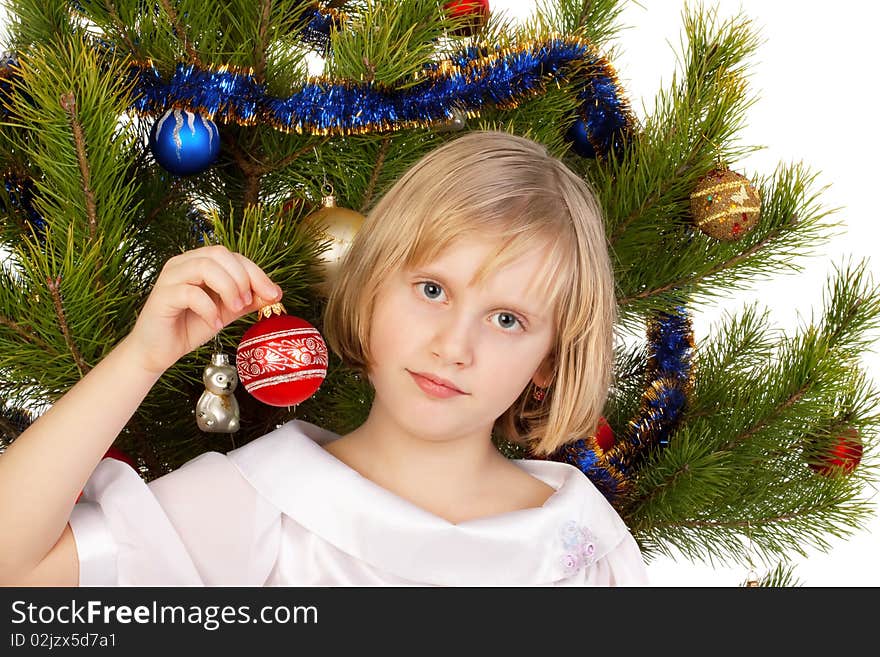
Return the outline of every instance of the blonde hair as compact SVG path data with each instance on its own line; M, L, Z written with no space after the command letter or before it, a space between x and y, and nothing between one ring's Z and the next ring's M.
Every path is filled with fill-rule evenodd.
M325 308L322 331L329 346L346 365L366 375L370 364L370 327L374 300L382 282L399 269L421 266L437 257L452 241L466 234L505 236L501 247L480 267L475 282L532 250L547 244L549 256L535 282L553 303L555 328L552 381L542 402L533 399L531 382L495 422L495 435L527 447L537 456L547 456L569 442L594 434L613 380L613 331L617 316L614 277L600 209L591 187L537 142L498 131L472 131L441 146L417 161L373 207L343 260Z

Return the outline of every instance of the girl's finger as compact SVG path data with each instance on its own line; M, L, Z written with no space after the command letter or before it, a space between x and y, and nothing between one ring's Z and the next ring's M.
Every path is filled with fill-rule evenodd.
M193 262L202 262L209 260L219 264L233 280L237 289L237 294L242 300L242 305L246 305L250 302L251 288L249 275L236 255L224 246L220 245L211 245L186 252L169 260L169 269L168 280L175 282L199 283L194 277ZM228 298L224 296L224 302L233 307Z
M233 252L221 245L214 245L207 248L206 254L221 264L235 281L237 286L239 295L245 305L249 304L251 300L251 283L248 271L242 264L240 255Z
M226 267L213 258L205 257L186 259L169 271L168 275L163 282L163 286L186 285L204 286L218 295L224 305L234 311L240 311L245 305L237 283Z
M208 329L215 332L223 328L223 321L218 307L205 290L195 285L185 285L174 288L168 301L169 305L181 310L190 310L203 321Z
M273 282L258 265L243 255L238 253L232 252L232 254L240 263L250 279L249 286L261 299L270 302L276 301L281 295L281 289Z

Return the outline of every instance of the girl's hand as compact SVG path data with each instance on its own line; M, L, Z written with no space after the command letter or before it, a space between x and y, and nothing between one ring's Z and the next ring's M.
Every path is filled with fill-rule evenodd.
M198 248L170 258L165 264L132 330L126 339L130 349L140 358L142 367L147 371L160 374L173 365L179 358L205 343L225 326L237 319L266 305L280 300L282 292L255 263L239 253L232 252L223 246L216 245Z

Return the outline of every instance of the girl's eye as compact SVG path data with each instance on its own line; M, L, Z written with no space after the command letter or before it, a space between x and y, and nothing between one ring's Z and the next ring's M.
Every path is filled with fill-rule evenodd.
M525 323L515 314L508 312L499 312L494 317L500 317L502 321L498 325L508 332L513 332L509 330L518 325L521 331L525 330ZM438 299L443 293L443 289L439 284L429 281L422 281L417 284L425 296L432 300Z
M496 313L496 317L500 317L504 320L500 323L501 327L507 329L519 325L521 330L524 330L523 322L516 316L511 313L507 312Z
M418 283L422 289L430 299L437 299L440 294L442 294L442 287L435 283L428 281Z

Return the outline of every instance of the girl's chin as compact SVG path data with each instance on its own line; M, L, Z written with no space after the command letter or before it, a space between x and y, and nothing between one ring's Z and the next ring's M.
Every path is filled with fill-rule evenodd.
M405 432L423 441L430 443L439 443L450 442L461 437L478 435L490 439L494 420L483 422L470 421L464 423L465 418L460 415L454 417L450 414L439 412L429 406L423 407L418 404L406 407L398 407L395 412L397 425ZM432 413L423 412L423 408L432 411Z

